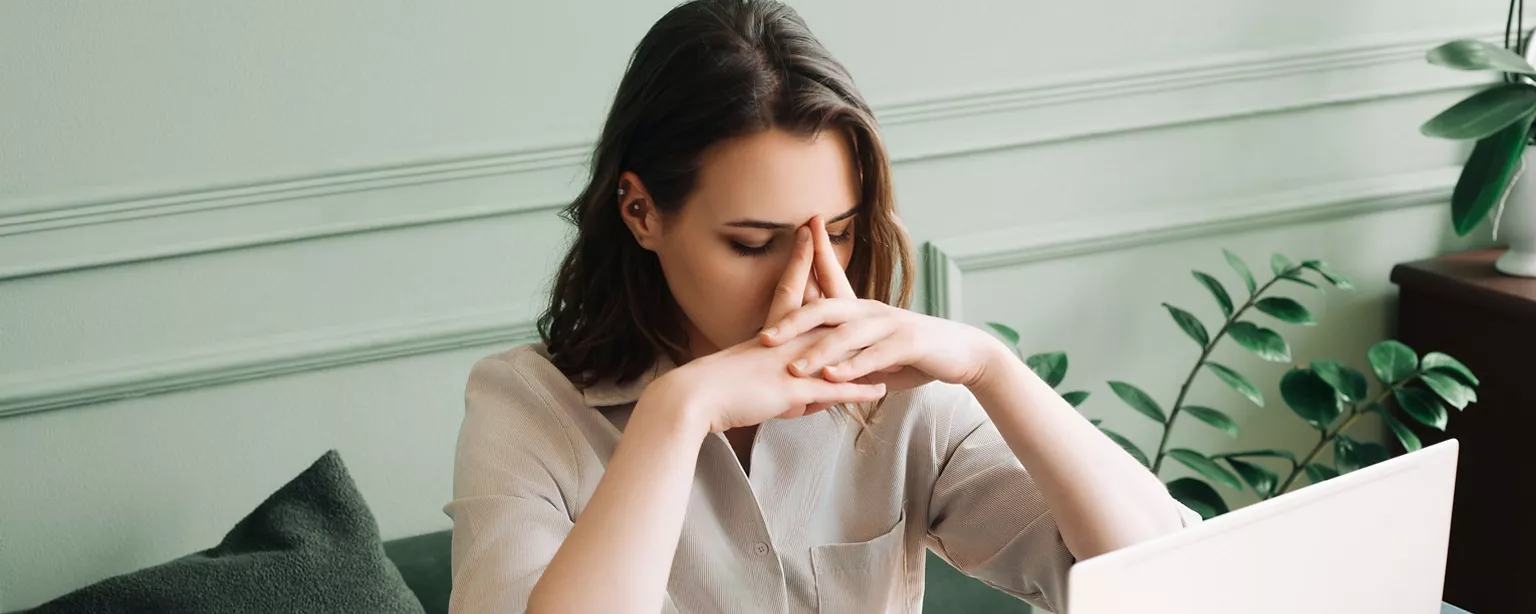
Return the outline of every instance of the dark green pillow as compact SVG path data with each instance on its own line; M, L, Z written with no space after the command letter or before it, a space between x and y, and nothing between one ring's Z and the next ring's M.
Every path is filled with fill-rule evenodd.
M271 496L234 527L217 546L166 563L102 581L63 596L32 610L29 614L204 613L244 614L329 613L421 614L423 609L384 552L375 520L347 472L338 453L332 450Z

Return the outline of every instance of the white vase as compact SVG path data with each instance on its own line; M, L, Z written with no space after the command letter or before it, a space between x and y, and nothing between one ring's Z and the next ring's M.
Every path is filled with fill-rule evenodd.
M1513 276L1536 277L1536 154L1526 153L1524 163L1525 168L1512 187L1497 223L1496 238L1508 244L1509 249L1496 260L1495 268L1502 273Z

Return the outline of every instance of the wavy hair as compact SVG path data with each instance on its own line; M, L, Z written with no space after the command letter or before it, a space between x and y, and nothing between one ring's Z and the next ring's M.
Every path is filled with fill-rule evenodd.
M909 241L895 214L889 162L872 112L844 67L831 56L792 8L774 0L695 0L675 7L653 25L634 50L593 153L590 178L581 194L560 213L578 231L555 276L549 306L537 322L553 364L581 388L603 380L627 383L649 369L662 351L680 365L686 358L687 342L680 311L666 283L656 255L640 247L624 223L615 197L621 173L632 170L646 186L654 205L664 213L676 212L694 188L705 149L721 141L775 128L807 137L831 130L847 135L854 151L862 188L848 277L858 295L905 307L911 302L913 267Z

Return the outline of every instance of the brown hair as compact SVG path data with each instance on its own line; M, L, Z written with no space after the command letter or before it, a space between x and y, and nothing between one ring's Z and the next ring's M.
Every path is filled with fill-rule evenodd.
M815 38L792 8L774 0L696 0L677 6L656 22L635 49L593 154L590 180L578 198L562 211L562 217L576 226L577 234L555 277L550 305L538 320L540 334L556 367L582 388L605 379L627 383L652 366L661 351L680 364L687 357L682 315L667 286L656 255L640 247L622 220L616 197L620 174L631 170L642 180L655 206L664 213L677 211L694 188L704 150L717 142L774 128L809 137L829 128L849 135L863 185L848 276L858 295L905 307L910 303L913 267L908 240L895 215L889 166L872 111L856 89L850 75Z

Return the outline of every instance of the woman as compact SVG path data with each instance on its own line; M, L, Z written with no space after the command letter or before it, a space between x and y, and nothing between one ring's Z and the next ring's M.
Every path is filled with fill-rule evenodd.
M590 184L565 213L579 231L559 270L538 346L519 347L478 361L470 375L455 472L452 611L457 612L915 612L921 609L926 547L962 570L1022 599L1055 610L1071 563L1179 529L1198 517L1172 500L1155 477L1085 420L995 339L974 327L906 311L913 271L907 239L895 215L888 162L870 110L847 75L790 8L772 0L696 0L673 9L652 27L632 56L594 155Z

